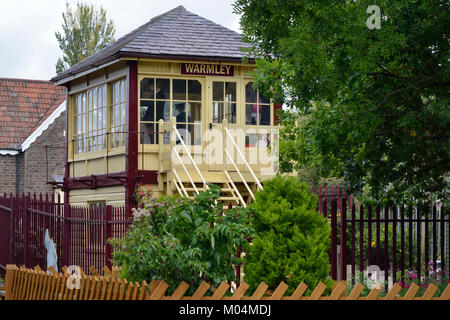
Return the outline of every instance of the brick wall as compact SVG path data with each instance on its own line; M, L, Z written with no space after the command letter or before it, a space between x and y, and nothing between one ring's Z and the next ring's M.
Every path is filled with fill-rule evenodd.
M0 193L7 192L16 192L16 185L18 193L51 193L54 189L53 185L47 185L46 168L46 158L45 145L54 146L57 142L59 147L64 147L65 137L64 138L65 122L65 113L63 112L36 140L30 147L18 156L0 156ZM65 148L60 148L56 149L49 146L48 153L48 177L51 182L53 174L64 175L65 153ZM16 167L18 170L16 175Z
M16 193L16 156L12 155L0 155L0 194L7 193Z

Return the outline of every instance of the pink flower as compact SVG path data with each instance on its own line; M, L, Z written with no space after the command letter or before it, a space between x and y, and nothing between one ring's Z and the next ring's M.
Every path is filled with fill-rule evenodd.
M425 282L424 287L425 288L429 287L428 286Z
M141 196L145 195L144 194L144 192L141 192Z

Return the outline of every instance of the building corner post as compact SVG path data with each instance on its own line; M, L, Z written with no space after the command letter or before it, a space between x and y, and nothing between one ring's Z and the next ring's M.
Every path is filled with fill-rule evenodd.
M125 198L126 214L127 218L131 217L131 210L134 205L134 192L136 181L138 162L138 120L138 74L138 65L137 61L127 61L127 81L128 83L127 88L128 92L127 107L127 130L125 165L125 169L127 178L125 185Z

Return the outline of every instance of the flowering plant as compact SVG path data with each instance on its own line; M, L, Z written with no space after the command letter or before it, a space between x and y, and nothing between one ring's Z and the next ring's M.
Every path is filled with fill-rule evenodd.
M419 289L416 296L422 296L432 283L438 288L433 296L438 297L443 293L447 286L450 282L449 272L440 270L431 260L428 264L428 274L419 278L417 274L414 270L409 270L405 276L405 280L396 282L402 287L400 294L402 296L407 292L413 283L419 286Z
M167 293L171 294L183 280L189 284L188 295L193 294L203 280L217 287L224 281L236 281L235 266L242 262L242 258L236 256L236 248L242 247L246 252L249 245L247 239L254 234L253 228L249 223L251 212L249 208L241 207L232 208L224 215L222 204L217 201L220 196L220 187L210 184L207 190L196 195L194 199L164 196L157 199L144 200L141 207L133 210L133 222L124 236L119 239L114 238L109 240L114 249L113 256L113 264L122 268L120 276L130 281L138 281L165 280L169 286Z
M139 204L152 198L152 194L151 187L149 184L144 185L140 184L139 183L135 189L135 197L138 204L139 202Z

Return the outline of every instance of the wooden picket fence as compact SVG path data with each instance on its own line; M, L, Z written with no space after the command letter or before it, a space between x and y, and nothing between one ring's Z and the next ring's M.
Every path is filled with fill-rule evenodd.
M329 296L322 296L327 287L321 281L309 296L304 296L308 285L301 283L290 297L284 295L289 286L283 282L272 292L268 292L268 285L262 281L252 295L246 295L249 286L245 283L241 283L231 296L225 296L230 286L223 281L217 289L212 288L208 283L202 282L192 296L184 296L189 286L184 280L170 296L165 295L168 285L164 280L152 280L149 285L145 280L141 283L128 281L118 277L117 269L110 270L107 266L103 270L105 276L100 276L97 270L91 266L89 276L80 268L80 275L79 289L69 289L68 282L70 275L66 267L62 268L63 273L57 273L52 267L49 272L45 272L37 265L33 270L23 266L19 268L15 265L8 265L5 280L5 300L450 300L450 283L440 297L433 297L437 289L432 283L421 297L416 297L419 287L413 283L403 297L399 297L401 287L396 283L386 296L380 298L381 287L372 289L367 297L360 297L365 285L358 283L347 296L347 285L345 281L335 282ZM212 296L204 296L211 287L213 292Z

